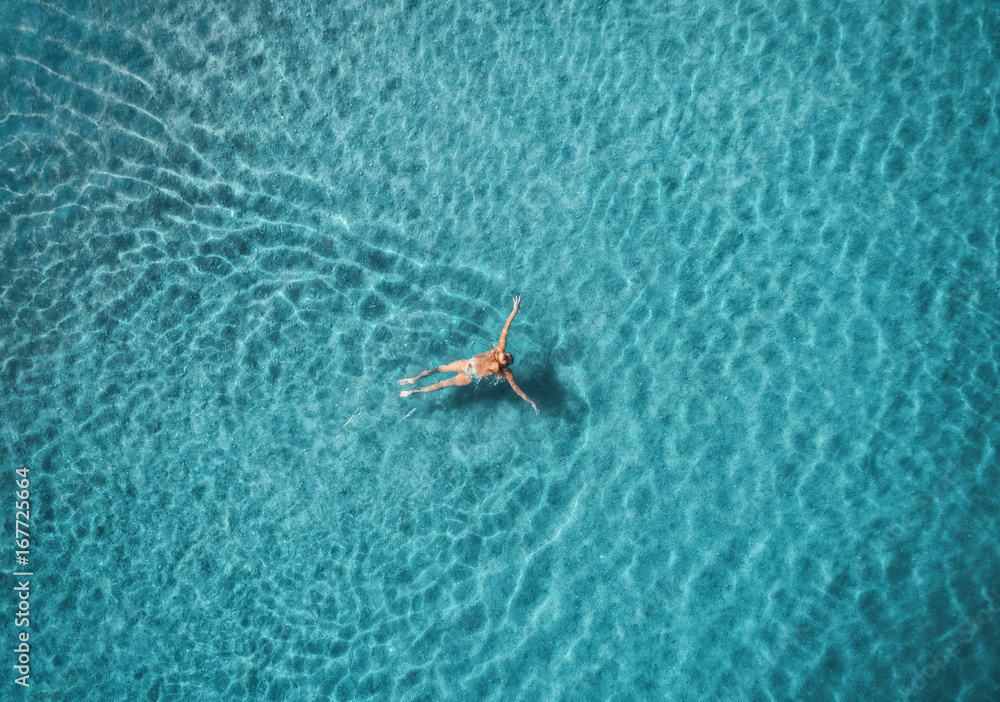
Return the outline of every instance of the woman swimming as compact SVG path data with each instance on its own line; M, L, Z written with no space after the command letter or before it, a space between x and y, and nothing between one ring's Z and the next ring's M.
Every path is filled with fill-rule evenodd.
M414 393L431 391L454 385L466 385L475 380L479 380L493 375L504 377L519 396L532 405L538 415L538 406L518 387L509 368L514 362L513 355L505 352L505 343L510 325L520 306L520 297L515 297L513 310L505 323L497 346L489 351L475 355L472 359L463 359L425 371L412 378L398 380L399 384L414 384L416 380L437 372L456 372L455 376L424 388L402 391L399 396L404 397Z

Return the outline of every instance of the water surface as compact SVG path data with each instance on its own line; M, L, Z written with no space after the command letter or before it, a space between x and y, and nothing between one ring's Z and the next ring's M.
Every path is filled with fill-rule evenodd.
M4 626L9 699L60 700L943 700L994 700L1000 697L997 414L1000 251L1000 12L993 2L824 2L318 3L0 3L0 463L12 488L15 468L30 469L32 500L31 688L12 685L14 622ZM525 300L508 338L518 384L541 405L539 417L506 386L486 383L401 400L395 380L492 347L516 294ZM7 505L3 533L14 536L14 510ZM14 568L3 568L9 613Z

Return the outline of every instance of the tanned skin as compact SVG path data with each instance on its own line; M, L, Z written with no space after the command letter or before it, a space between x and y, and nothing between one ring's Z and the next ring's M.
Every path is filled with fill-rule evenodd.
M509 328L520 306L520 297L513 298L514 306L503 328L498 344L492 349L486 352L477 354L470 359L459 360L430 370L426 370L411 378L398 380L399 385L413 384L418 380L433 373L446 372L455 372L455 376L423 388L402 391L399 396L404 397L414 393L434 391L445 387L466 385L492 375L503 376L519 396L532 405L538 415L538 406L518 387L509 368L514 362L514 356L505 352L506 340Z

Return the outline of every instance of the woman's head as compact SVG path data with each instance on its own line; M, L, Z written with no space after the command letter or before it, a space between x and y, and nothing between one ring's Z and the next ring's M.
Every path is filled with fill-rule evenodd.
M512 354L505 353L495 349L492 361L490 365L491 372L500 373L513 363L514 359Z

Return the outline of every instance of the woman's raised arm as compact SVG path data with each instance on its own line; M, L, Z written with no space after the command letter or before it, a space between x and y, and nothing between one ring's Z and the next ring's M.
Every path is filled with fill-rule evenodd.
M497 348L502 352L504 352L506 339L510 325L515 316L518 311L520 304L521 297L519 296L513 298L514 304L513 310L509 316L503 328Z

